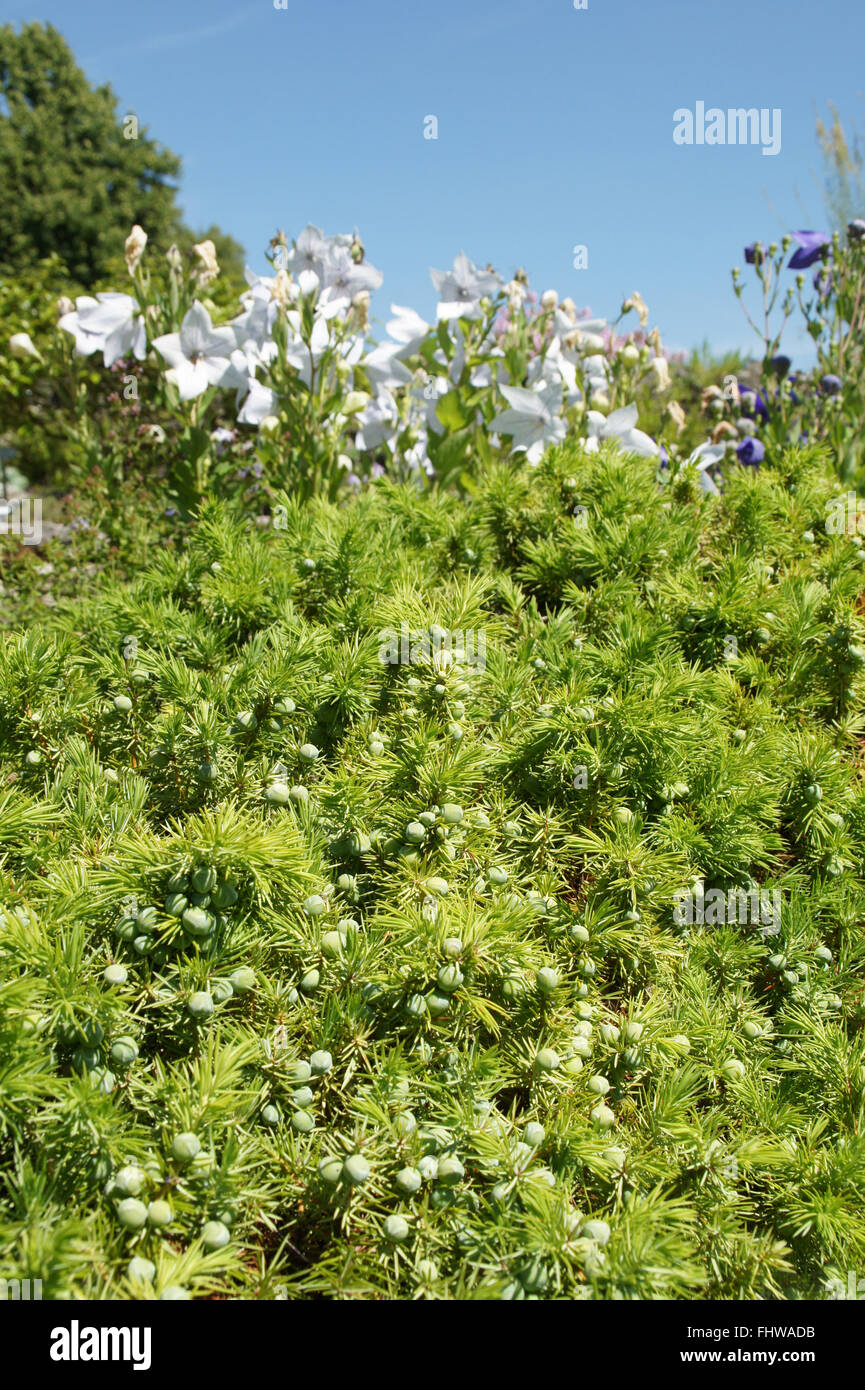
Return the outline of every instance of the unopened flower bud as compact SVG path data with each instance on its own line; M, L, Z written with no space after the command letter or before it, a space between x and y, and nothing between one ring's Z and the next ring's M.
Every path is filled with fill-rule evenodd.
M558 295L555 290L552 289L542 292L540 303L542 309L547 311L555 309L558 303Z
M58 319L69 313L73 312L75 308L74 302L68 296L62 296L58 298L56 305L56 312Z
M177 272L181 271L183 263L181 253L176 244L172 244L166 254L166 260L171 270Z
M217 261L215 247L212 240L207 239L202 242L193 246L193 251L198 258L199 264L197 272L199 281L204 287L220 275L220 268Z
M147 235L140 226L135 224L125 241L125 258L128 271L130 275L134 274L140 262L148 239Z
M279 304L283 309L293 302L295 288L290 276L284 269L278 269L274 278L271 290L271 299Z
M350 253L355 264L359 264L363 261L365 253L365 249L356 229L350 246Z
M259 426L259 432L266 437L273 438L277 436L280 432L280 422L277 416L269 415L262 419Z
M24 332L20 332L12 335L9 339L9 349L13 356L22 357L32 357L38 359L40 355L28 333Z
M343 413L347 415L355 414L365 409L370 399L368 392L357 390L352 390L347 394L343 408Z
M711 442L715 444L722 442L725 439L734 439L738 437L738 433L736 427L729 421L720 421L713 429L711 435Z
M630 365L638 363L640 359L640 352L636 345L632 343L628 343L621 348L619 355L624 362Z

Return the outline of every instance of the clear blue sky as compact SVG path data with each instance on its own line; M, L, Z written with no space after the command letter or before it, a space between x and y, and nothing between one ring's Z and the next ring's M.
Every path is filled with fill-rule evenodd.
M216 222L245 245L251 266L264 271L263 250L278 226L293 236L310 220L331 233L359 227L370 261L385 273L373 310L384 320L391 301L411 305L429 318L436 300L427 268L449 266L458 250L509 275L522 263L538 291L551 286L601 315L615 316L623 294L639 289L670 347L687 348L707 337L717 349L750 344L749 332L729 288L729 271L748 240L778 236L788 227L824 227L814 115L834 99L845 117L864 124L865 6L858 0L591 0L581 12L568 0L293 0L282 11L271 1L121 0L2 0L3 19L50 21L66 36L91 82L111 82L120 103L184 160L181 200L188 222L197 227ZM673 111L702 101L708 106L782 109L782 150L776 157L763 156L759 146L679 147L672 142ZM587 245L589 269L573 270L573 246ZM422 138L426 115L438 118L438 140Z

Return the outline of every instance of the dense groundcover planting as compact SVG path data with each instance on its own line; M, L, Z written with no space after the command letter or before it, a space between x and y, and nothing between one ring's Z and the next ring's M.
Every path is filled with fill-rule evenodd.
M759 470L731 465L719 493L702 490L695 469L664 479L654 459L565 439L538 462L479 460L463 494L382 477L341 502L277 492L268 529L225 501L204 500L182 535L124 581L98 571L81 593L0 640L0 1031L1 1248L4 1266L43 1280L44 1298L817 1299L865 1261L865 1142L862 1137L865 800L860 779L863 648L861 539L824 524L839 485L831 456L815 445L778 447ZM709 904L735 891L772 912L713 915Z

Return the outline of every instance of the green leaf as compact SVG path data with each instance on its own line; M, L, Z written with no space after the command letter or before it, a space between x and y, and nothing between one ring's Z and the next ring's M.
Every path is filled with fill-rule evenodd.
M435 451L433 460L438 480L441 484L464 467L468 459L472 435L472 430L462 429L442 440Z
M457 431L463 429L467 424L470 418L464 405L459 391L455 389L450 391L439 400L436 407L436 414L441 423L450 431Z

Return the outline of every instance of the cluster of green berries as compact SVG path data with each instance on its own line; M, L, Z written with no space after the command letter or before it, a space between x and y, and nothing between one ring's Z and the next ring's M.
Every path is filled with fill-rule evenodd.
M113 1203L117 1221L129 1234L159 1233L176 1225L175 1213L165 1193L170 1186L188 1182L199 1167L203 1173L210 1167L210 1156L202 1151L201 1141L194 1132L187 1131L174 1135L169 1146L169 1160L176 1173L168 1180L159 1161L153 1160L142 1165L127 1163L116 1172L106 1185L106 1194ZM224 1249L231 1241L231 1226L235 1218L234 1208L224 1207L214 1216L204 1221L197 1236L206 1252ZM156 1277L156 1265L147 1257L137 1253L130 1261L126 1273L131 1281L152 1284ZM190 1293L178 1286L169 1286L161 1293L160 1298L190 1298Z
M805 953L781 950L771 953L767 963L769 968L783 986L791 991L793 997L806 1001L820 977L828 975L833 961L831 948L821 944L813 950L811 959L806 958ZM815 999L829 1014L838 1013L842 1007L842 999L836 994L826 990L822 980ZM779 1039L776 1044L781 1052L785 1050L784 1039Z
M230 875L221 875L212 865L198 864L189 871L175 873L167 881L161 910L151 905L141 907L127 903L115 927L116 936L140 956L152 956L157 964L164 963L169 947L206 946L229 925L229 912L239 899L238 887ZM234 995L243 995L254 989L255 977L251 967L239 966L227 978L214 980L209 989L193 993L186 1004L192 1019L203 1021L212 1014L216 1005L224 1003ZM102 972L105 984L118 986L127 982L129 972L124 964L115 961Z
M290 784L285 779L284 769L277 769L270 779L264 790L264 799L270 805L276 807L292 804L300 805L309 801L309 789L302 783ZM297 758L302 768L311 769L317 762L321 755L321 750L312 742L304 742L297 750Z
M93 1087L107 1094L113 1091L116 1081L116 1071L129 1066L138 1057L138 1046L131 1036L124 1035L116 1038L110 1047L106 1044L104 1027L97 1021L91 1019L74 1029L60 1028L60 1042L72 1045L71 1064L73 1069L84 1074Z
M328 1074L333 1069L333 1058L330 1052L324 1049L316 1049L307 1060L297 1059L289 1066L289 1076L293 1086L289 1099L291 1111L290 1122L292 1129L299 1134L310 1134L316 1125L313 1112L316 1096L310 1082L315 1082ZM270 1128L279 1126L283 1119L280 1107L270 1100L261 1110L261 1122Z

